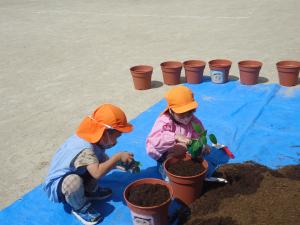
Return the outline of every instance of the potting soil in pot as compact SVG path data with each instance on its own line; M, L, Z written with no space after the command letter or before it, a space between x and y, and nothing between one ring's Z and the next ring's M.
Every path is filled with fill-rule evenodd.
M179 176L194 176L204 171L204 169L201 164L197 161L192 160L188 160L184 161L185 160L179 160L179 161L173 164L172 164L168 167L168 171L173 174Z
M149 206L155 206L165 202L170 198L170 196L168 188L162 185L158 184L143 184L132 188L129 192L128 196L128 200L132 203L138 206L144 206L142 207Z

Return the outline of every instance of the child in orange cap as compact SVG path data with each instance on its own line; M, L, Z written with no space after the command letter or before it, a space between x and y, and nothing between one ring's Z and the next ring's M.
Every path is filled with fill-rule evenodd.
M109 148L115 145L119 136L123 133L132 131L133 125L129 124L123 111L119 108L110 104L104 104L97 108L92 115L84 118L77 130L76 134L72 136L62 144L53 157L47 177L43 185L44 190L46 191L51 201L58 202L63 202L68 204L72 209L72 213L84 224L97 224L102 218L101 214L93 209L89 200L94 199L102 199L110 197L112 193L111 189L97 186L97 180L103 176L112 169L115 168L118 162L128 163L133 160L133 154L128 152L120 152L114 155L110 159L105 153L105 149Z
M166 108L157 119L150 133L147 138L146 143L147 154L157 161L158 169L163 179L168 180L163 167L163 163L169 156L183 156L187 150L187 146L190 144L192 139L196 139L199 135L193 128L192 123L199 124L204 131L203 125L201 122L194 114L198 104L194 99L192 91L188 88L184 86L178 86L173 88L165 94L165 98L168 104ZM226 180L213 178L211 176L217 167L222 164L227 162L229 159L227 155L221 151L210 147L207 145L202 149L209 166L206 180L211 181L222 181L226 182Z

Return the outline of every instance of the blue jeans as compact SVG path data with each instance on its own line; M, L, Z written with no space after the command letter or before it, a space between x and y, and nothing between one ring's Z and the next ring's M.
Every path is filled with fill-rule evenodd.
M229 156L222 150L211 146L211 152L207 155L204 156L204 159L207 161L208 165L208 170L206 174L206 177L211 177L213 173L217 170L217 168L223 164L226 164L229 160ZM160 175L161 173L162 179L166 180L166 174L163 167L163 164L166 158L166 155L164 155L158 160L157 161L157 168Z

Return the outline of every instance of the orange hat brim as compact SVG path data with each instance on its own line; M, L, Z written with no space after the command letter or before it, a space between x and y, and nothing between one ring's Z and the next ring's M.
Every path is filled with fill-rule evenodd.
M89 117L85 117L78 128L76 132L77 135L82 138L91 143L96 143L101 139L106 128L104 125L102 125L96 121ZM117 130L123 133L131 132L133 130L133 126L131 124L127 123L125 126L113 127L113 129Z
M196 109L198 107L198 103L195 101L192 102L186 105L179 107L171 107L167 106L161 114L165 113L169 108L176 113L180 113L178 114L183 113L188 112L188 111Z
M124 126L120 127L121 126L117 127L112 127L115 129L123 133L127 133L132 131L133 129L133 125L132 125L128 123Z
M102 125L101 125L89 117L85 117L78 128L76 132L77 135L82 138L91 143L96 143L101 139L106 128Z
M189 111L192 110L196 109L198 107L198 103L195 101L194 101L190 103L180 107L176 107L170 108L176 113L184 113Z

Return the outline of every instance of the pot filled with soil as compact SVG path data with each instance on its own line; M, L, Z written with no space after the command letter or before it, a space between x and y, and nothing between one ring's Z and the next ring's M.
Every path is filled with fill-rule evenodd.
M293 86L297 85L298 81L299 72L300 68L300 62L298 61L292 61L286 60L288 61L281 61L276 64L278 72L279 77L279 81L280 85L285 86Z
M262 63L258 61L252 60L243 60L245 61L240 61L238 64L240 72L240 83L247 85L253 85L257 84L258 79L260 70L262 66Z
M128 185L125 190L123 194L125 200L127 204L131 211L132 220L134 225L146 224L153 225L164 225L168 224L168 209L173 193L172 187L168 183L164 181L159 179L149 178L145 178L136 181Z
M212 82L219 84L225 83L228 82L229 77L229 73L231 66L232 62L230 60L222 59L217 59L209 61L210 73Z
M189 61L185 61L183 64L185 71L185 75L187 83L193 84L197 84L202 82L204 67L205 69L206 62L199 60L187 60Z
M203 181L205 177L208 167L208 165L206 161L198 157L192 159L190 155L186 154L184 158L179 158L173 157L166 160L164 164L164 168L169 179L174 192L174 197L179 199L187 205L188 205L195 201L200 195L202 191L203 185Z
M165 84L170 85L175 85L180 84L180 76L182 68L182 64L181 62L173 61L167 61L160 64L163 75L163 79Z
M152 66L144 65L137 65L139 66L134 66L130 68L130 70L134 84L135 89L139 90L143 90L150 89L151 87L151 80L153 69L153 67Z

